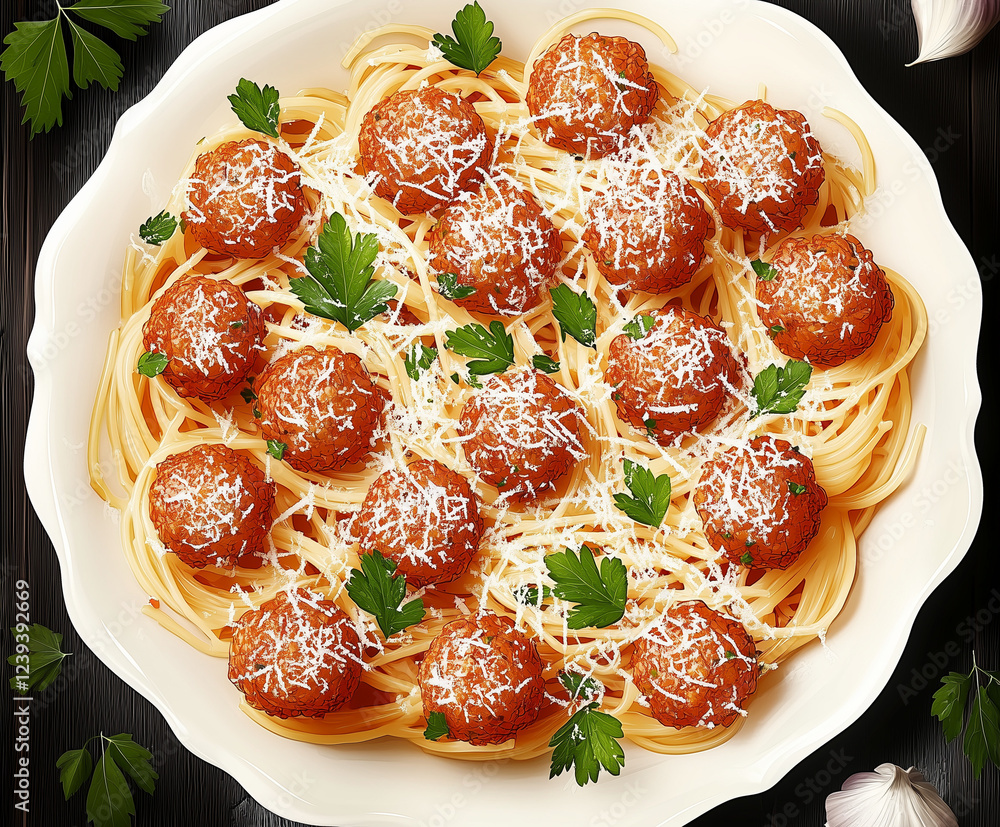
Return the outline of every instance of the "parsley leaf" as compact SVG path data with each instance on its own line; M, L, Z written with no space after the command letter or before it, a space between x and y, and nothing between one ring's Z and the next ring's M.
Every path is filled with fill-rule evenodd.
M972 764L974 775L978 779L988 761L1000 769L1000 673L987 670L977 666L974 651L972 670L967 674L952 672L942 679L942 686L934 693L931 714L941 721L946 739L949 743L961 734L964 722L964 712L968 697L972 695L973 701L963 743L963 751Z
M425 739L436 742L439 738L450 735L450 731L444 713L437 711L430 711L427 716L427 725L424 732Z
M740 559L742 564L748 567L752 567L753 563L753 557L752 553L748 551L743 554Z
M611 715L598 711L596 703L592 703L578 711L551 738L549 746L554 747L550 769L550 779L573 767L577 784L583 786L590 781L597 781L601 767L616 777L625 763L624 751L618 740L624 736L621 723Z
M481 375L502 372L508 367L514 364L514 352L512 336L507 333L502 322L495 320L490 323L489 331L478 323L472 323L448 332L445 344L448 349L460 355L475 358L466 365L471 375Z
M457 281L457 274L450 272L438 274L437 281L439 294L445 298L453 301L459 299L468 297L476 293L476 288L469 285L459 285Z
M71 750L62 754L55 764L60 771L60 781L62 785L66 801L81 788L83 783L90 775L93 769L93 762L90 752L84 748Z
M768 264L759 260L751 260L751 266L759 280L767 282L771 281L777 276L778 272L775 268Z
M375 550L360 556L361 570L353 570L346 587L350 597L361 609L373 615L386 638L421 621L424 616L423 600L418 598L401 605L405 596L406 580L405 575L392 576L397 564Z
M67 800L80 789L93 770L86 803L88 822L93 822L96 827L130 827L135 808L133 797L126 779L125 772L145 792L153 794L158 776L151 764L152 753L135 743L129 733L108 737L101 734L100 739L102 753L95 769L88 747L92 737L83 748L64 752L56 762L65 796Z
M793 481L789 480L787 484L791 493L794 495L800 495L806 492L807 486L803 484L797 483Z
M95 24L109 29L121 38L133 40L148 33L146 27L150 24L159 22L170 7L156 0L77 0L79 1L65 10L74 12L84 19Z
M523 584L514 588L513 594L518 603L525 605L539 606L541 602L552 597L554 593L550 587L543 585L542 586Z
M287 449L287 444L281 441L268 439L266 442L267 448L267 453L278 460L282 460L284 454Z
M419 342L415 342L411 349L405 354L404 363L406 373L411 379L415 381L419 380L421 373L429 369L437 356L437 352L436 348L428 347Z
M670 505L671 481L668 474L656 476L647 468L625 459L624 463L624 481L632 496L622 493L614 494L615 505L634 521L656 528L660 526Z
M552 374L560 371L560 363L546 355L536 355L532 357L532 364L534 368L547 374Z
M149 218L140 226L139 233L141 238L147 243L154 245L162 245L174 234L178 224L177 219L164 209L158 214Z
M592 702L600 692L601 685L595 678L578 673L564 671L559 674L559 681L569 694L571 700L578 701Z
M596 348L596 306L585 291L578 294L566 285L560 284L550 291L553 306L552 313L560 325L562 340L565 341L567 333L586 347Z
M113 91L117 90L123 71L119 55L99 38L76 25L74 16L110 29L120 36L132 40L146 32L145 26L159 21L169 7L155 0L81 0L70 7L56 6L56 17L50 20L18 22L3 42L7 47L0 55L0 67L6 79L13 82L25 109L22 123L30 122L30 136L49 131L54 125L62 125L62 98L72 99L68 60L62 21L65 16L69 26L74 50L73 80L78 87L85 88L94 81Z
M558 598L577 603L568 616L568 627L572 629L609 626L621 619L625 611L628 581L626 568L620 559L604 556L598 569L593 552L588 546L583 545L578 555L568 548L563 552L546 555L545 562L549 575L556 583L552 593Z
M278 128L280 111L279 94L276 88L265 84L263 88L245 78L241 78L236 87L236 93L227 97L233 111L247 128L268 135L273 138L279 138Z
M625 325L623 329L625 333L635 340L641 340L649 331L654 325L656 320L654 316L640 314L635 316L630 322Z
M307 311L321 317L341 322L351 333L388 308L385 302L396 295L397 287L387 280L372 281L375 269L373 264L378 252L378 241L375 234L352 235L345 218L338 213L334 213L322 229L316 246L310 247L305 254L305 265L311 275L290 279L291 290L303 303Z
M805 362L790 359L783 368L773 365L768 366L755 377L753 385L753 394L757 407L754 416L769 414L789 414L795 411L804 395L813 370L812 366Z
M27 647L27 676L18 667L24 667L23 659L25 655L16 653L8 657L8 663L15 667L15 676L10 679L10 688L23 696L33 689L40 692L48 688L60 674L63 660L70 654L61 651L62 635L39 624L33 624L24 632L18 632L16 626L10 629L17 643Z
M486 19L485 13L477 1L458 11L452 23L453 38L447 35L435 34L432 41L450 62L457 66L474 72L478 75L490 65L500 52L502 44L498 37L493 36L494 24Z
M137 372L146 377L152 378L163 373L166 368L169 361L168 357L164 354L156 352L147 351L142 354L137 363Z

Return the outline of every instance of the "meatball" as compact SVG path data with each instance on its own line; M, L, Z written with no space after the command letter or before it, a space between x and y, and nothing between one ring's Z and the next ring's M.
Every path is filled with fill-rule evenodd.
M506 179L492 177L474 191L463 193L445 210L430 237L431 267L438 273L455 273L458 286L474 287L475 293L455 300L458 304L477 312L511 316L523 313L539 303L541 289L549 283L562 257L562 245L559 233L535 199L521 187Z
M262 552L271 526L276 487L248 457L220 444L204 444L172 456L157 465L155 478L149 489L149 507L151 520L163 545L183 562L196 569L211 565L232 567L242 555Z
M764 101L755 100L722 114L707 127L701 170L707 191L727 227L769 234L789 231L799 226L809 207L817 203L819 190L825 178L821 148L801 113L791 110L777 110Z
M712 220L694 187L674 173L647 165L634 168L630 173L612 180L608 188L593 198L587 206L587 222L583 238L603 276L613 284L653 293L665 293L689 282L704 258L706 240L712 228Z
M695 508L702 520L706 537L713 548L720 549L732 562L759 569L785 569L793 563L819 531L822 511L828 501L827 494L817 482L812 461L784 440L765 435L754 438L746 445L738 445L719 454L703 466L700 482L694 493Z
M239 142L228 142L198 158L188 188L189 209L182 215L187 228L199 244L216 253L251 259L261 258L284 244L303 216L305 204L298 165L286 154L265 140L249 139Z
M873 344L883 324L891 318L894 298L884 273L875 263L871 253L854 236L832 236L816 235L811 238L788 238L780 244L771 263L775 275L769 281L758 277L756 287L761 319L778 348L788 356L804 358L821 367L832 367L861 355Z
M283 443L286 447L282 458L297 470L318 473L337 470L366 459L380 435L385 398L373 382L358 356L332 348L318 349L308 346L283 356L269 365L257 379L256 389L261 429L266 439Z
M432 86L426 86L418 90L400 91L381 101L364 116L359 137L361 165L366 175L373 181L376 194L392 202L399 212L406 215L432 211L448 203L462 191L473 188L481 179L492 158L494 142L471 103L459 96Z
M530 75L526 102L543 140L550 145L568 152L593 158L602 157L623 147L632 128L647 121L659 97L659 89L650 71L644 50L640 45L622 37L605 37L595 32L583 37L567 35L537 60Z
M359 541L363 553L377 550L397 563L397 572L406 575L407 584L417 588L452 581L465 572L479 545L483 531L478 498L466 478L437 461L423 459L412 463L404 471L391 470L382 474L369 488L358 518Z
M670 444L681 433L700 430L717 417L727 399L741 383L741 370L726 333L711 320L679 307L669 306L645 315L653 317L652 326L640 340L627 333L617 336L610 344L605 380L616 389L613 395L620 418L638 428L645 428L648 434L662 444Z
M318 717L342 707L358 689L362 667L361 644L351 618L333 602L300 588L290 592L282 592L256 609L244 613L234 625L229 660L228 677L245 696L249 705L270 715L282 718L297 716Z
M245 381L263 347L266 328L262 311L234 283L198 276L186 276L168 287L153 303L149 318L143 328L143 343L146 350L166 355L168 362L161 376L183 397L195 397L208 401L225 398Z
M673 727L701 726L710 728L732 724L743 713L744 701L755 692L760 671L754 642L742 624L726 615L711 609L702 601L675 603L663 616L660 622L636 642L632 652L631 669L634 682L648 701L653 716L662 724Z
M521 368L490 377L464 407L458 426L459 434L466 438L464 449L467 459L482 479L518 499L531 499L553 487L556 480L567 472L573 463L587 456L579 436L584 415L568 393L547 376L531 369Z
M533 723L538 716L544 695L543 664L533 641L516 628L511 620L483 610L478 616L470 616L448 623L432 642L419 668L418 679L425 715L438 711L445 716L450 737L476 745L499 744L515 736L518 730Z

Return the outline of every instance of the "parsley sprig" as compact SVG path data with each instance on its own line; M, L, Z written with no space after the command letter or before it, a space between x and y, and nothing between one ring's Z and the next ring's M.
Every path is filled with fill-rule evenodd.
M758 416L766 414L790 414L796 410L803 397L813 369L808 363L790 359L783 368L772 364L755 376L753 386L753 395L757 408L753 415Z
M614 495L614 501L617 507L635 521L656 528L660 527L669 507L671 494L671 480L668 474L656 476L648 469L626 458L623 463L624 471L624 481L631 494L619 493Z
M769 264L759 260L751 260L751 266L756 275L759 280L767 282L772 281L778 274L778 270Z
M446 736L450 736L450 731L444 713L437 711L430 711L427 716L427 725L424 731L424 736L426 740L435 741Z
M625 763L624 751L618 739L624 738L622 723L609 714L599 711L597 702L590 702L575 713L551 738L549 746L554 748L550 768L550 779L572 768L578 786L584 786L590 781L596 782L602 768L616 777Z
M305 266L311 275L290 279L291 290L303 303L307 311L321 317L339 322L352 332L389 308L385 303L396 295L397 287L387 280L374 281L374 262L379 250L376 234L352 234L344 217L338 213L334 213L321 231L316 244L308 249L305 256Z
M941 721L947 743L961 735L964 725L963 751L972 764L975 777L979 778L988 760L1000 769L1000 671L990 671L977 666L974 651L972 670L967 674L952 672L942 679L942 686L934 693L931 713ZM965 727L965 710L970 694L973 700L969 721Z
M552 593L558 598L579 604L570 611L567 621L568 628L575 629L609 626L621 619L625 613L628 581L626 568L621 560L606 556L602 558L600 568L596 564L593 551L584 544L578 554L567 548L564 552L546 555L545 562L549 575L555 583Z
M17 627L10 627L16 643L27 648L27 653L16 652L8 657L8 663L15 668L15 675L10 680L10 688L23 696L32 690L42 692L55 681L61 672L63 660L71 654L60 651L63 635L38 624L34 624L19 631ZM27 675L23 673L27 667Z
M514 355L513 338L506 331L502 322L494 319L488 329L477 323L472 323L448 332L445 347L459 355L474 358L467 365L469 372L474 376L503 372L508 367L514 364Z
M654 325L656 321L655 317L649 315L639 314L623 327L623 331L633 339L640 340L644 338Z
M173 235L178 225L178 219L165 210L149 218L140 226L139 234L144 242L154 245L162 245Z
M79 26L78 19L109 29L121 38L132 40L146 34L148 25L159 22L170 7L156 0L80 0L69 7L56 3L56 17L50 20L18 22L3 42L7 47L0 55L0 65L6 80L13 82L24 107L23 123L30 122L31 137L62 123L62 98L72 99L67 48L62 24L65 19L70 31L73 47L73 81L78 88L85 89L93 82L116 92L124 71L119 54L98 37Z
M552 310L555 318L559 322L562 340L565 341L567 334L571 336L586 347L596 348L596 322L597 316L596 305L586 292L576 293L568 285L560 284L550 291L553 306Z
M78 791L93 771L86 802L88 821L92 821L96 827L128 827L135 812L134 800L125 776L126 773L139 788L149 794L153 794L158 776L151 765L152 753L132 740L132 735L124 733L109 737L102 734L88 740L82 748L68 751L62 754L56 764L60 771L60 780L67 800ZM88 746L94 740L100 738L101 754L95 769Z
M276 88L266 85L262 88L246 78L241 78L236 87L236 93L227 97L233 111L247 128L267 135L273 138L279 138L278 128L280 111L279 94Z
M168 365L169 359L165 354L157 352L147 351L140 356L137 362L137 372L142 375L151 378L162 374Z
M594 701L600 696L601 685L595 678L575 672L564 672L559 673L559 681L569 694L571 701L589 703Z
M552 374L558 372L561 368L559 362L546 355L534 355L532 358L532 364L534 368L547 374Z
M488 67L501 51L502 44L499 38L493 36L494 24L487 20L485 13L477 1L458 11L451 25L454 37L438 33L434 35L432 42L450 62L457 66L474 72L478 75Z
M376 550L360 556L361 570L353 570L346 586L349 597L363 610L374 616L385 637L389 638L394 634L420 622L424 616L423 600L418 598L403 604L406 587L405 575L392 576L396 569L396 563Z
M457 274L450 272L446 272L438 274L437 281L439 294L445 298L453 301L459 299L466 298L476 293L476 288L470 285L463 285L459 284Z

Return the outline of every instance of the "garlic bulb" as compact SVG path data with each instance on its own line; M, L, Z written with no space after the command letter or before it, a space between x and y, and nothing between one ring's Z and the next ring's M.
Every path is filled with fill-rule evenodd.
M919 40L919 55L910 65L959 55L971 49L980 42L1000 19L1000 0L911 0L912 9L917 25Z
M954 814L939 796L934 786L927 782L919 771L913 768L905 770L891 763L885 763L878 766L874 772L857 773L846 780L842 790L829 795L826 802L827 827L958 827L958 822Z

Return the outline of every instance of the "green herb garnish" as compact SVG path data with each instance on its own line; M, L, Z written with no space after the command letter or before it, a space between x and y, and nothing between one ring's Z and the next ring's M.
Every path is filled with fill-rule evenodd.
M768 366L755 377L753 385L753 395L758 409L752 415L757 416L767 414L789 414L796 410L804 394L813 370L812 366L805 362L790 359L783 368L773 365Z
M559 322L562 339L564 342L568 334L586 347L596 348L596 322L597 316L596 305L586 292L577 293L568 286L561 283L550 291L553 306L552 311L555 318Z
M591 676L586 676L579 673L562 671L559 675L559 681L569 694L572 701L592 702L600 692L601 686L599 682Z
M173 235L178 225L178 220L165 210L154 216L149 218L140 226L139 233L144 242L154 245L162 245Z
M266 85L263 88L243 77L237 85L235 94L227 96L233 111L248 129L262 133L274 138L280 137L278 132L280 109L278 91L274 87Z
M547 374L554 374L560 370L560 362L545 355L536 355L532 357L532 363L534 368Z
M635 340L642 340L654 325L656 321L654 316L641 314L636 316L628 323L623 327L623 331Z
M514 364L514 352L512 336L507 333L502 322L496 320L491 322L488 330L478 323L473 323L448 332L445 344L447 348L459 355L474 358L466 365L471 375L483 375L501 372Z
M450 272L438 274L437 281L439 294L445 298L453 301L471 296L477 292L475 287L468 285L459 285L457 279L457 274Z
M549 746L554 748L550 768L550 779L573 767L576 782L582 787L590 781L596 782L602 768L616 777L625 763L624 751L618 740L623 737L622 725L616 718L598 710L598 703L590 703L575 713L551 738Z
M380 313L388 310L387 301L396 295L397 287L387 280L374 281L374 262L379 250L377 237L374 233L353 235L341 213L334 213L322 229L316 246L310 247L305 254L305 266L311 275L290 279L291 290L303 303L307 311L321 317L340 322L352 333Z
M789 480L788 485L790 492L794 495L800 495L806 492L807 488L806 485L802 484Z
M514 588L513 594L518 603L525 605L531 605L538 606L540 602L549 599L554 596L553 589L548 586L528 585L524 584Z
M281 441L275 440L267 440L266 443L267 449L267 453L278 460L282 460L283 457L287 449L287 444Z
M159 22L169 7L157 0L81 0L70 6L56 5L56 17L50 20L18 22L2 41L7 47L0 55L0 66L7 80L13 82L25 111L21 123L30 122L31 136L48 131L55 125L62 125L62 97L71 98L68 57L62 23L64 17L69 27L73 45L73 81L78 88L85 89L94 81L113 92L117 90L124 70L119 54L102 40L79 26L74 17L108 29L124 39L133 40L146 33L146 25Z
M437 711L430 711L427 716L427 725L424 731L424 738L431 741L436 741L442 737L449 736L450 732L444 713Z
M660 526L669 507L671 491L671 482L668 474L656 476L647 468L625 459L624 463L624 481L631 494L618 493L614 495L614 501L617 507L635 521L656 528Z
M778 271L769 264L758 260L751 260L751 266L759 280L767 282L772 280L778 275Z
M743 565L747 566L751 566L753 563L753 558L751 552L746 552L741 556L740 560Z
M494 24L486 19L485 13L477 1L458 11L451 25L454 36L435 34L432 42L450 62L457 66L474 72L478 75L489 66L501 51L502 43L497 37L493 36Z
M137 372L146 377L152 378L163 373L167 366L169 360L165 354L147 351L142 354L137 363Z
M16 652L8 657L8 663L15 668L15 676L10 679L10 688L23 696L33 690L41 693L50 686L60 674L63 660L71 653L61 652L62 635L39 624L26 625L18 624L24 628L19 631L18 627L10 627L17 647L24 647L25 651Z
M931 714L940 720L946 740L949 743L961 734L965 725L965 735L962 746L973 767L974 776L978 779L988 761L1000 769L1000 671L985 670L978 666L973 652L972 670L967 674L952 672L942 679L942 686L934 693ZM965 723L965 709L969 695L974 699L967 727Z
M609 626L622 618L625 612L628 580L626 568L620 559L604 556L599 570L595 561L593 551L584 544L578 554L567 548L564 552L547 555L545 561L548 573L555 583L553 594L558 598L578 604L571 610L567 620L568 627L572 629Z
M406 575L393 576L397 566L393 560L385 558L378 550L360 555L361 569L352 571L346 587L350 598L363 610L374 616L385 637L389 638L394 634L420 622L424 616L423 600L418 598L403 604L406 587Z
M407 352L404 358L404 365L406 373L411 379L415 381L419 380L421 373L429 369L437 356L437 352L436 348L428 347L419 342L415 342L411 349Z

